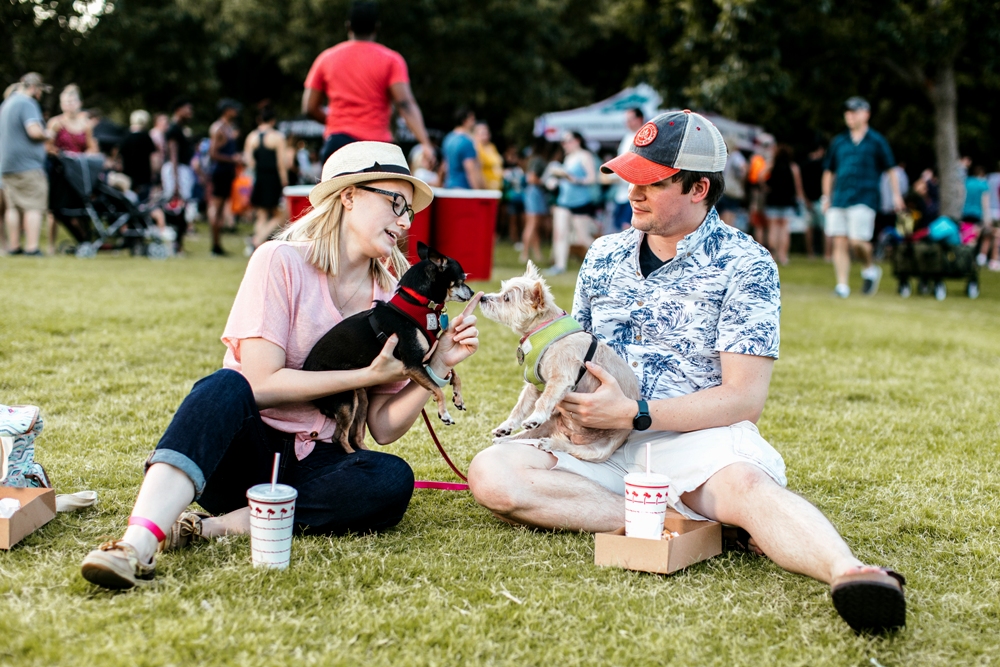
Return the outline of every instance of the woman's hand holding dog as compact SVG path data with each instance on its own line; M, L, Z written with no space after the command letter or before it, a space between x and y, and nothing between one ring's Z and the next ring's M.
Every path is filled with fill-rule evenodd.
M372 385L387 384L404 380L408 378L403 362L394 356L394 352L399 340L397 335L393 334L389 337L380 353L367 368L373 379Z
M588 371L602 383L593 393L581 393L571 392L567 394L559 405L559 410L571 419L584 427L603 429L631 429L633 418L639 409L635 401L630 399L623 393L617 380L609 373L593 362L587 362L586 366Z
M478 331L476 326L477 317L472 314L484 292L478 292L467 304L462 313L454 319L446 332L441 336L431 359L431 364L435 372L442 371L445 375L453 368L476 352L479 346Z

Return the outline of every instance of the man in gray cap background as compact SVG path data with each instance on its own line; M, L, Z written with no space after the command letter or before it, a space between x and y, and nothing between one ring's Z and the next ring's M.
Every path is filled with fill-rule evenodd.
M833 260L837 282L834 293L841 298L849 297L850 252L852 248L862 263L863 294L871 296L876 293L882 273L881 269L874 261L871 241L874 232L875 218L880 202L880 181L882 173L892 169L896 164L893 154L885 137L869 127L870 107L865 99L855 96L846 100L844 117L848 130L834 137L826 155L822 183L822 207L825 214L825 232L832 240ZM902 211L904 206L896 173L894 169L888 173L893 202L896 212Z
M624 475L645 470L646 444L651 446L651 471L671 478L670 505L689 520L710 519L738 526L750 535L742 544L786 569L828 583L838 612L856 630L883 631L905 625L905 600L899 575L859 562L828 519L809 502L787 489L783 457L762 437L755 425L762 413L779 344L780 291L777 268L768 251L741 232L722 223L714 207L725 189L726 146L720 133L705 117L687 111L662 114L640 128L629 151L602 166L631 184L632 229L598 239L589 250L578 277L572 314L585 329L612 347L636 373L643 401L629 400L611 375L590 362L586 369L602 383L593 394L568 393L558 409L584 427L607 429L633 428L631 436L606 462L584 462L566 453L545 451L544 441L510 437L479 453L469 468L469 485L477 501L504 521L538 527L595 532L615 531L625 525Z
M0 168L6 205L5 220L9 254L41 255L39 244L43 214L48 206L48 182L45 170L45 141L50 138L50 133L46 128L39 102L43 93L51 90L38 73L28 73L21 77L19 89L12 93L0 106ZM25 241L23 249L20 241L22 224L24 229Z

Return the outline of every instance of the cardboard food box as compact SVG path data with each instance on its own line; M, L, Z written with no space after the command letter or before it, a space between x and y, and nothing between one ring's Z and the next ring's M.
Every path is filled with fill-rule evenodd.
M22 507L15 512L11 518L7 519L0 518L0 549L8 550L22 539L50 521L56 516L55 490L43 488L20 488L0 487L0 498L14 498L20 501Z
M688 520L672 509L668 509L665 521L665 529L668 533L675 532L679 535L670 539L656 540L626 537L623 528L611 533L599 533L595 535L595 565L610 566L639 571L669 574L722 553L722 533L721 524L716 522Z

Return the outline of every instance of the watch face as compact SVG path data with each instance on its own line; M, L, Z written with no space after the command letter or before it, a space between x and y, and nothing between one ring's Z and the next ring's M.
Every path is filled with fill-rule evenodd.
M633 425L636 430L647 430L651 425L652 421L651 417L647 414L640 414L635 417L633 421Z

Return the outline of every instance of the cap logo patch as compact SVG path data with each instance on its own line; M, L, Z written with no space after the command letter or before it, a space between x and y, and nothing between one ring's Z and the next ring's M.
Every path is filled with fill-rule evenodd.
M641 127L634 139L634 145L638 147L644 147L650 144L655 140L658 131L656 125L650 122Z

